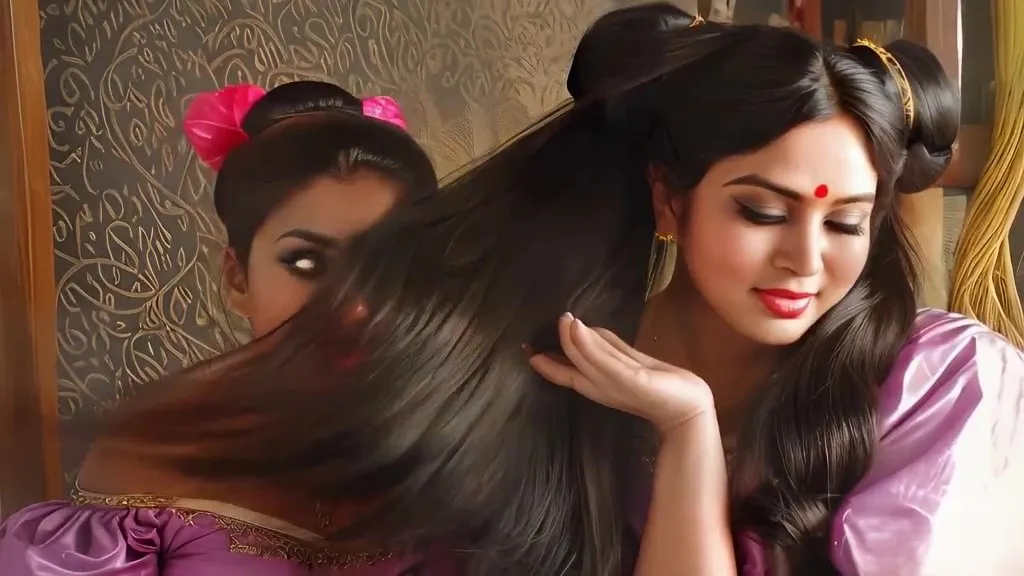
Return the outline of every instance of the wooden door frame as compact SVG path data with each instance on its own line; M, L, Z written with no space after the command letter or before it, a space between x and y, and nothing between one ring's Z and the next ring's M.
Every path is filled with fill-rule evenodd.
M0 244L0 519L30 503L63 496L63 480L60 462L56 393L56 297L49 169L49 137L40 38L39 8L37 0L0 0L0 119Z

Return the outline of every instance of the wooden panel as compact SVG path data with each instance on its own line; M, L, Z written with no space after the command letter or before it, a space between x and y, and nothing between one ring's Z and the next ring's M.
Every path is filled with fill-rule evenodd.
M802 6L803 8L803 21L801 25L803 31L814 39L822 40L822 19L821 0L803 0Z
M948 74L959 84L960 76L960 62L958 42L960 31L960 0L905 0L906 19L905 30L905 37L928 46L938 57Z
M910 230L912 238L916 242L921 260L921 292L919 297L920 305L941 308L946 308L948 276L944 261L944 192L938 183L937 187L900 199L900 211ZM905 24L904 37L928 46L937 56L948 74L959 86L959 73L960 67L958 41L960 0L905 0ZM965 159L962 153L957 156L961 177Z
M967 125L960 128L957 146L950 166L937 185L944 187L963 188L972 189L976 186L985 165L991 152L992 129L988 126L972 125Z
M62 478L57 447L54 258L52 237L47 128L40 46L38 4L33 0L5 0L0 6L0 122L0 225L0 518L31 502L60 496Z

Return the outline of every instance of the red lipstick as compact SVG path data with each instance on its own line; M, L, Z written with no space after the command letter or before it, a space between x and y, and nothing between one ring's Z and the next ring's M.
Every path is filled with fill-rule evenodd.
M754 289L755 292L768 312L780 319L796 319L803 315L809 306L815 294L798 292L782 289Z

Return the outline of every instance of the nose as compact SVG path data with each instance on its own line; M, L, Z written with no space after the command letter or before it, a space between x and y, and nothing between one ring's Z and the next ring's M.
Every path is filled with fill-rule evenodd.
M819 222L794 222L786 228L775 251L773 265L778 268L784 269L799 277L812 277L820 273L823 268L823 253L826 241L825 232Z

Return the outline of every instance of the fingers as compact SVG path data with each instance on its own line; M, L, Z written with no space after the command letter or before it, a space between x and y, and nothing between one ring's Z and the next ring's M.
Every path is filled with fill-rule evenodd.
M589 350L585 352L578 347L574 333L579 330L589 330L581 322L577 322L570 314L564 314L558 321L559 339L567 362L548 354L541 354L530 356L529 363L541 376L555 384L571 388L580 394L594 401L601 403L605 402L600 388L595 379L605 380L608 378L604 371L595 367L590 359L608 354L594 350L594 343L585 343Z
M587 377L592 377L595 371L589 360L579 349L573 338L573 326L576 320L571 314L567 313L560 317L557 324L559 336L559 341L565 355L574 366Z
M529 360L532 367L544 378L557 385L568 387L593 400L603 402L601 397L623 385L638 385L644 373L642 361L654 362L654 360L636 351L608 330L593 330L570 314L566 314L559 318L557 325L560 343L565 355L565 361L548 354L532 355Z
M624 341L614 333L609 330L602 328L592 328L598 334L619 352L627 356L636 362L644 366L651 367L657 366L663 363L658 360L640 352Z
M528 360L531 366L545 379L557 385L576 389L577 379L583 376L572 366L558 360L548 354L537 354L530 357Z
M574 332L578 340L582 335L586 340L588 346L585 352L581 341L576 343L578 349L587 353L606 355L614 358L626 365L637 368L642 367L642 363L635 359L624 350L619 349L613 342L609 340L609 336L615 338L613 333L604 329L594 329L587 326L581 321L577 321L574 326ZM622 343L623 347L630 351L629 346Z
M583 395L593 399L594 392L592 383L574 366L558 359L549 354L538 354L529 358L530 365L545 379L559 386L570 388Z
M616 349L596 331L585 326L582 321L576 320L573 324L573 331L579 353L585 358L594 372L590 373L581 368L581 372L591 380L597 382L608 382L615 386L644 384L640 381L645 373L641 364Z

